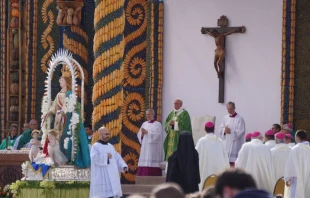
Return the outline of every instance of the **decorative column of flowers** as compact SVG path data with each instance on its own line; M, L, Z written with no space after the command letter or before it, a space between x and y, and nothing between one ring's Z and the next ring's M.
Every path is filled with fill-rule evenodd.
M295 53L295 24L296 0L283 0L283 25L282 30L283 28L282 35L282 75L281 79L282 79L281 85L282 89L281 100L281 123L284 124L289 123L293 123L294 96L294 85Z
M26 90L25 101L25 121L29 121L31 119L35 117L37 95L36 94L36 59L37 29L37 24L38 0L33 0L31 1L27 1L26 5L27 9L26 16L26 33L25 37L26 41L25 56L25 63L24 67L25 71L25 86Z
M111 136L110 142L114 145L117 151L120 152L120 136L122 119L120 110L123 103L123 93L122 89L123 73L123 68L124 40L123 36L124 28L124 0L95 0L96 6L94 20L95 33L94 40L94 45L93 47L95 59L93 67L93 75L94 83L92 99L93 105L93 112L92 121L94 130L96 131L101 127L105 126L110 130Z
M121 135L122 145L122 155L129 168L128 173L121 176L122 183L134 183L137 170L139 156L140 154L140 145L136 137L140 127L145 120L145 110L147 107L149 81L150 75L150 65L147 65L147 30L148 26L147 13L147 0L125 0L125 16L126 16L124 33L125 39L124 73L123 89L124 91L124 103L122 107L122 131Z
M8 1L1 1L0 4L0 8L1 12L0 17L0 37L1 41L0 42L1 44L0 51L0 98L1 96L0 103L1 107L0 111L1 115L0 124L1 130L2 132L5 128L6 112L6 104L5 106L6 100L6 90L5 88L6 82L6 38L7 40L6 27L7 16L6 7ZM1 137L4 137L3 133Z

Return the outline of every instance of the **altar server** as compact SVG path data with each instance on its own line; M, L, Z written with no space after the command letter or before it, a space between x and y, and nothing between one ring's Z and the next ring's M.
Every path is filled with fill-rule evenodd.
M113 146L108 141L110 138L110 131L106 128L103 127L98 130L99 140L92 146L91 151L91 170L90 193L90 198L107 198L111 197L116 198L122 197L122 191L120 181L119 172L127 172L128 167L121 157L116 151Z
M247 172L251 174L255 180L258 188L268 191L269 193L273 193L273 188L275 183L274 180L274 176L272 159L270 150L267 146L263 144L262 140L263 138L260 132L253 132L252 139L250 143L245 143L240 150L238 158L236 162L236 167L243 169Z
M310 166L309 168L310 160L310 150L309 143L307 140L307 133L301 130L296 132L296 136L295 138L297 145L293 147L288 157L287 162L285 168L284 178L286 182L286 198L308 198L310 195Z
M211 122L207 122L205 125L205 130L207 134L203 137L199 139L196 146L196 150L198 151L199 157L199 163L200 175L201 181L199 185L199 190L201 191L203 187L204 182L207 177L213 174L218 174L223 171L227 168L229 168L229 162L225 147L221 139L217 137L214 133L214 124Z
M141 145L141 150L138 165L138 171L137 176L161 176L162 172L159 164L163 161L163 132L161 123L154 119L154 115L155 113L153 109L146 110L146 115L147 121L143 123L137 135L139 141Z
M271 150L272 157L274 170L275 174L275 181L276 181L282 177L284 177L284 172L287 159L291 150L291 149L288 144L285 143L285 137L284 133L280 132L278 132L275 136L276 146L273 148Z
M235 108L235 103L231 102L228 102L226 106L229 114L224 116L223 120L220 126L219 133L220 131L220 136L223 140L226 147L226 152L227 152L230 163L233 167L235 162L238 157L238 153L241 147L245 140L245 124L243 119L240 115L236 113Z

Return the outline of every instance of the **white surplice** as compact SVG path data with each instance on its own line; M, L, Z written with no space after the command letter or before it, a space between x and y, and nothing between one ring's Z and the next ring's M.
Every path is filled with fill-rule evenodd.
M293 148L296 144L294 143L288 143L289 147Z
M275 144L277 145L273 148L271 150L272 157L274 170L275 174L275 180L273 181L277 182L281 177L284 177L284 172L286 163L291 149L288 144L282 143L278 144Z
M108 143L106 145L96 142L91 149L91 171L90 194L89 198L100 198L117 197L117 198L122 196L122 191L120 181L119 172L123 172L124 167L128 167L127 166L122 158L116 151L112 145ZM108 159L108 153L112 154L112 158Z
M201 181L199 185L199 190L202 190L203 186L204 183L207 177L213 174L217 175L221 172L230 167L227 153L224 145L221 139L217 137L212 133L208 133L210 134L207 134L203 137L199 139L196 145L196 150L198 151L199 157L199 163L200 175Z
M236 168L240 168L252 175L256 182L258 189L262 189L268 191L269 193L273 193L275 183L274 178L274 172L271 153L270 149L265 145L264 145L262 141L258 139L252 139L251 142L248 142L243 145L239 153L238 159L237 159L235 164Z
M288 157L287 162L285 167L285 171L284 175L285 181L287 181L291 179L293 181L290 187L285 186L286 195L285 198L308 198L310 195L310 165L309 167L310 161L310 149L309 144L306 143L308 142L302 142L304 143L299 143L295 146L292 149Z
M141 150L138 165L140 167L160 167L160 164L163 160L163 140L164 136L162 126L160 122L156 121L155 120L152 124L147 121L142 124L142 125L137 135L138 138L141 145ZM142 128L143 128L148 131L148 134L144 134L143 139L142 138Z
M269 140L265 142L265 145L270 149L274 148L276 145L276 144L275 140Z
M238 153L241 147L245 141L245 124L243 118L237 114L235 117L230 117L230 115L228 115L224 116L223 120L220 126L219 131L221 139L223 139L227 154L228 154L229 162L235 162L238 157ZM231 134L224 134L225 128L227 125L230 129Z

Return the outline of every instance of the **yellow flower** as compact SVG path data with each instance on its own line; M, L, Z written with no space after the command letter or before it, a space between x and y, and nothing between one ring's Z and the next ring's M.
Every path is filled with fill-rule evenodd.
M129 66L127 65L125 65L124 72L124 77L126 80L126 82L132 86L138 86L144 83L146 76L146 64L145 60L141 58L136 57L130 62Z
M145 18L145 12L147 8L147 4L145 0L130 0L128 4L125 11L126 18L129 23L129 24L134 25L140 25Z
M140 126L136 126L133 122L140 121L143 119L145 111L145 103L144 99L142 95L138 93L131 93L127 95L125 95L124 105L123 103L122 110L122 116L123 122L129 130L134 131L132 132L138 133L139 129Z
M137 170L138 163L138 159L137 155L133 153L130 153L128 154L123 158L126 163L128 166L129 170L133 171Z

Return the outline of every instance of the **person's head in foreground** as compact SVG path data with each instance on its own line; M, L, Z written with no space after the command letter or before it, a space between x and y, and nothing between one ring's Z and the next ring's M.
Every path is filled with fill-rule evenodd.
M249 174L240 169L229 169L224 172L218 176L215 187L215 191L216 197L221 198L271 198L273 197L266 192L261 190L257 190L256 184L252 176Z
M307 141L307 135L306 131L302 130L299 130L296 132L296 136L295 137L296 143L301 143Z
M146 198L143 196L138 194L135 194L128 196L128 198Z
M213 187L209 187L211 188L208 188L202 191L201 194L201 198L215 198L215 188Z
M166 184L161 184L156 187L152 190L150 198L183 198L185 197L183 191L180 187L180 186L174 183L164 183Z

